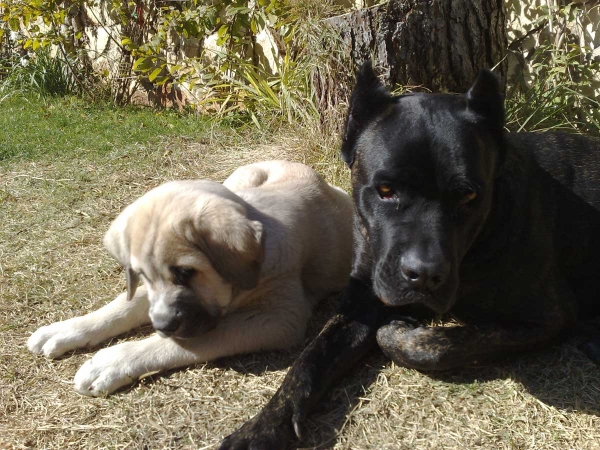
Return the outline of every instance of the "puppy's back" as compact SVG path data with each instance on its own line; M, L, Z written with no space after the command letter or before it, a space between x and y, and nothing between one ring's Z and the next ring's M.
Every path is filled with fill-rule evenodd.
M304 164L281 160L274 160L255 163L237 168L223 183L226 187L235 192L248 188L273 186L281 184L292 183L298 180L302 180L305 184L307 180L318 184L325 181L312 169Z
M350 196L340 188L330 185L313 169L303 164L285 161L266 161L238 168L223 184L255 208L264 213L271 219L266 224L266 234L268 239L280 249L281 254L286 254L300 264L304 286L318 297L340 290L346 285L349 276L352 250L352 202Z

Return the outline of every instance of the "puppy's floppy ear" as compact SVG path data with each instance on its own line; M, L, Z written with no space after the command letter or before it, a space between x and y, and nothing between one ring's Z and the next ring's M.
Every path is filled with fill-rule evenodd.
M126 268L126 272L127 294L127 299L128 301L132 300L135 293L139 284L139 275L132 269L129 264Z
M127 292L127 300L131 300L135 294L139 283L139 275L132 269L130 259L130 237L128 231L128 224L132 211L131 206L125 209L112 223L104 237L103 242L105 247L109 252L126 270Z
M350 99L349 109L347 114L341 152L342 158L350 168L352 167L355 157L355 144L357 139L360 134L373 119L385 111L392 102L392 97L379 80L374 71L371 62L366 61L356 75L356 83Z
M502 131L504 124L504 114L503 97L500 91L500 80L495 74L488 70L481 70L476 80L473 85L466 94L467 108L478 116L483 119L484 123L493 131Z
M262 223L248 219L242 206L226 200L222 200L214 204L209 201L202 208L194 223L191 239L201 252L205 254L219 275L235 287L241 289L251 289L257 286L259 279L261 265L264 259L264 248L265 234Z

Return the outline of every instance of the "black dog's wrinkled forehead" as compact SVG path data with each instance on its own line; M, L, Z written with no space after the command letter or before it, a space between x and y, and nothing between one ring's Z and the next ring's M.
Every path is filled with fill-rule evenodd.
M484 141L476 125L476 121L466 108L466 103L463 96L450 95L415 94L398 97L382 117L378 118L361 133L356 142L356 158L360 159L364 172L376 178L387 178L408 184L415 184L421 181L436 179L439 186L463 180L476 180L485 176L481 171L485 166L482 160L487 158L486 152L494 152Z
M353 170L357 175L368 174L373 177L384 176L401 181L405 178L416 180L411 174L416 174L429 180L436 179L439 185L463 178L468 179L486 177L493 168L503 131L504 119L503 102L497 78L490 71L482 71L472 87L466 94L411 94L394 97L384 88L373 71L371 65L366 63L357 75L357 82L351 97L342 147L342 158L352 168L356 159L361 161L357 170Z

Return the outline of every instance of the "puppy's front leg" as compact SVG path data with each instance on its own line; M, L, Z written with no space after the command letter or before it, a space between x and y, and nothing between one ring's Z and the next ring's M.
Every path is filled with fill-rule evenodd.
M381 327L377 333L377 341L384 353L400 366L421 370L444 370L466 366L483 364L501 359L512 354L538 349L558 337L561 328L519 324L510 328L494 325L439 327L415 327L404 321L398 320Z
M215 329L190 339L179 339L165 338L155 335L141 341L127 342L101 350L97 353L80 368L75 377L75 388L81 394L93 396L102 396L110 394L116 390L137 380L143 375L209 361L226 356L268 350L287 348L298 343L298 339L303 336L305 324L297 321L297 316L281 309L271 308L265 311L248 310L236 312L221 318Z
M31 335L27 343L29 350L38 354L43 354L49 358L56 358L69 351L83 347L94 346L112 337L119 335L150 322L148 313L149 304L146 286L140 286L131 302L126 300L126 293L120 294L116 299L103 307L86 315L51 324L40 328Z

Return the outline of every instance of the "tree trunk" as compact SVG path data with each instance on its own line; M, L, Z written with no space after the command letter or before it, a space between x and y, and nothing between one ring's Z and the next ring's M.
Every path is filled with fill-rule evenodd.
M369 58L374 57L375 65L382 69L384 81L389 85L418 86L436 92L465 92L470 86L481 68L494 68L504 81L506 70L505 55L507 44L504 2L500 0L390 0L389 3L329 19L329 23L337 30L345 47L344 53L349 55L356 67Z

